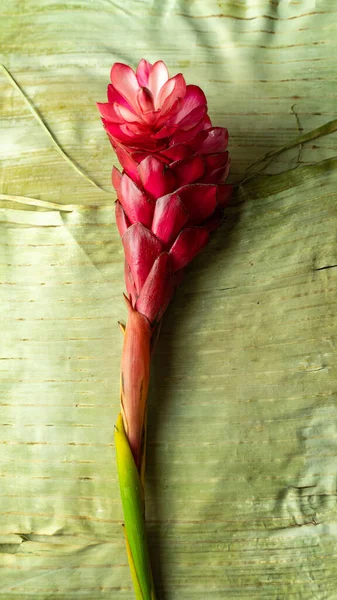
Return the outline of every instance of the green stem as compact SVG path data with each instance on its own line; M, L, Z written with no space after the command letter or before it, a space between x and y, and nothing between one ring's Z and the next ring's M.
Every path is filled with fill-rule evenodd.
M118 473L125 526L125 531L127 550L131 574L137 600L156 600L147 541L145 521L145 509L143 485L131 451L124 427L122 415L119 414L115 428L115 441Z

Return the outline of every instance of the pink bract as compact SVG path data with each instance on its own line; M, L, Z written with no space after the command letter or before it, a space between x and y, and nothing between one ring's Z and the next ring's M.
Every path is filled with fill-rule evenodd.
M113 144L121 144L130 148L143 149L147 151L156 151L178 142L185 142L210 125L210 121L207 115L207 105L206 98L203 92L198 86L186 84L182 74L169 78L167 67L162 60L152 65L142 58L135 73L127 64L115 63L111 70L111 83L108 87L108 103L97 103L105 128Z
M197 85L186 85L184 77L180 73L170 78L163 60L152 64L142 58L135 72L127 64L115 63L111 70L111 83L108 87L108 103L97 103L103 123L123 170L113 168L112 181L117 193L116 220L123 243L125 255L125 280L132 307L145 315L152 325L160 319L168 304L184 268L207 243L210 232L220 224L223 207L230 201L232 186L225 183L229 170L230 162L227 150L228 136L227 128L213 127L207 112L207 102L204 92Z

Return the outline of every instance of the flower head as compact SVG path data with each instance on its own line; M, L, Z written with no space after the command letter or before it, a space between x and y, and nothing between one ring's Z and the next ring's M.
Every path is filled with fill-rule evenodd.
M207 102L204 93L198 86L186 84L182 73L170 78L165 64L160 60L153 65L142 58L135 73L127 64L115 63L111 70L111 83L108 87L108 103L98 105L105 128L123 169L122 173L113 167L112 181L117 193L116 220L125 251L125 280L132 306L153 324L160 319L167 306L184 268L207 243L210 231L220 223L223 208L230 198L232 186L225 184L230 164L227 148L228 136L227 128L213 127L207 112Z

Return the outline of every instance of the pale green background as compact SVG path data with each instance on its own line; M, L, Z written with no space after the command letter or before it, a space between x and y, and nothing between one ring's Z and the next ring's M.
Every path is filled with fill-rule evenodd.
M154 362L150 406L148 474L147 480L149 535L159 600L337 600L337 529L336 482L337 460L336 352L336 211L337 161L332 159L312 168L304 166L337 156L335 134L280 156L268 170L275 172L302 165L289 175L267 177L242 189L208 248L193 263L166 316ZM122 248L114 225L113 196L94 188L61 158L8 80L1 74L1 193L22 195L47 201L80 205L74 212L42 211L2 200L0 254L1 352L0 443L0 600L131 600L133 595L123 538L113 442L113 424L118 411L119 361L122 341L116 320L125 317ZM336 53L337 5L333 0L281 1L218 1L3 0L1 7L2 59L69 155L91 176L109 189L113 156L95 108L95 100L104 101L110 66L116 60L136 65L140 58L165 60L172 74L182 70L188 82L201 84L207 94L213 123L229 127L233 182L238 180L256 158L296 137L299 128L292 105L305 132L336 117Z

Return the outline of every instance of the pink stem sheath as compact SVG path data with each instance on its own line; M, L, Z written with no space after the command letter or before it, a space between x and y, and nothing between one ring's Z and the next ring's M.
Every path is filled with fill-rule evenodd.
M143 448L144 429L150 370L150 350L152 330L149 322L147 318L136 310L133 309L130 301L126 298L128 310L128 319L125 331L121 365L121 407L125 431L127 435L132 453L138 470L140 471Z

